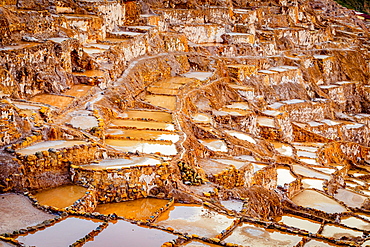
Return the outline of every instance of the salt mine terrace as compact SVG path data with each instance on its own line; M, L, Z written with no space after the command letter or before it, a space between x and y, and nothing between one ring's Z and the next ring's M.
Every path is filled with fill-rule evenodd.
M255 1L224 3L213 1L206 3L170 1L166 4L152 1L85 0L42 3L38 0L0 1L0 124L0 246L329 246L370 246L369 177L370 134L369 89L369 24L359 19L356 14L330 1Z

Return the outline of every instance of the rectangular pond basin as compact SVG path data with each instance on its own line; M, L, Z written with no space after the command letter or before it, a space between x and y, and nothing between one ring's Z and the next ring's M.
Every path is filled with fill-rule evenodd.
M223 231L227 229L234 222L234 218L224 215L218 213L202 206L194 204L185 204L175 203L170 209L164 212L161 216L156 219L155 223L161 226L166 227L170 227L182 233L195 234L202 237L206 237L211 238L215 237Z
M66 107L71 104L74 100L74 98L72 97L58 95L48 94L40 94L31 98L30 101L35 102L37 102L50 105L58 108L62 109Z
M172 124L163 122L157 122L140 120L120 119L115 119L111 122L110 127L116 126L119 127L124 127L142 129L165 130L172 131L174 131L176 127Z
M168 200L152 198L145 198L141 199L133 200L123 202L113 203L102 204L98 205L95 211L106 215L115 213L118 216L123 217L127 219L142 220L146 220L150 219L150 217L154 215L154 213L164 207L169 202Z
M341 223L347 226L352 227L357 229L362 230L370 231L370 223L359 218L351 216L347 217L342 217L341 219Z
M105 229L99 234L90 242L86 242L84 246L88 247L93 246L100 247L104 246L115 247L119 247L126 246L133 247L156 246L161 246L166 242L168 242L177 239L178 236L167 232L156 229L152 229L145 227L141 227L119 219L116 223L110 223L106 229Z
M330 180L331 176L327 174L315 170L301 165L295 164L296 165L292 165L293 172L302 176L310 178L314 178L321 179Z
M79 239L85 236L90 232L98 227L102 222L94 220L89 220L76 217L69 217L59 222L35 233L22 236L18 236L16 239L27 246L48 247L52 246L55 247L63 247L71 245Z
M126 138L130 136L130 139L154 140L166 140L174 142L174 143L178 141L180 137L178 134L164 131L143 130L129 129L107 129L106 133L106 137L109 138L110 136Z
M231 130L225 130L226 133L232 136L241 140L247 141L253 144L256 144L257 143L255 139L251 136L242 132Z
M210 115L202 113L199 113L192 115L192 121L194 121L196 123L210 124L212 121L212 117Z
M177 102L176 96L158 95L147 95L144 100L145 101L155 106L161 107L172 111L176 109L176 100Z
M171 122L173 121L172 116L170 113L158 111L154 111L134 110L128 110L130 111L126 111L119 115L119 117L123 118L138 119L149 119L162 122Z
M78 98L82 97L89 93L93 86L81 84L76 85L72 86L72 88L68 90L63 94L65 95L72 96Z
M84 196L87 189L81 186L73 185L65 185L53 188L44 190L34 194L34 196L41 205L53 206L59 208L64 208L73 205L73 203L79 199Z
M320 233L324 236L329 238L332 237L336 239L339 239L343 237L347 237L351 238L356 237L362 237L363 233L364 232L354 230L340 226L338 226L330 224L326 224L323 229L322 233Z
M283 215L279 221L279 222L289 226L301 229L301 230L305 230L311 233L317 233L321 226L321 224L320 222L316 222L310 219L305 218L294 215L288 214L287 215Z
M346 189L338 189L334 195L334 198L340 201L341 201L347 206L354 208L361 208L363 204L364 204L368 197L354 192Z
M283 188L285 184L288 184L296 180L296 178L291 172L288 168L278 168L277 170L276 168L277 174L277 185L283 186Z
M135 152L137 151L143 153L150 154L159 153L163 155L176 155L177 153L176 147L174 144L170 144L165 142L155 141L147 141L129 140L125 140L107 139L105 143L113 147L118 150L125 152Z
M98 163L92 163L85 165L80 166L84 168L87 169L116 169L132 167L147 165L155 166L156 165L161 164L161 160L152 158L144 157L131 157L127 159L123 158L119 159L109 159L103 160Z
M283 232L277 231L267 230L261 227L256 226L252 224L246 223L242 223L242 225L233 230L232 234L225 238L223 242L237 244L240 246L273 246L275 247L280 246L284 247L289 246L296 246L302 238L297 235L291 235Z
M308 207L323 211L327 213L340 213L347 212L347 209L343 206L334 200L328 197L323 194L313 190L306 189L294 196L291 200L296 204L303 207Z
M180 90L175 89L171 89L158 87L151 87L147 88L147 91L153 94L166 95L174 96L178 95L179 91Z
M88 144L88 142L82 141L72 141L59 140L55 141L47 141L41 142L25 148L18 150L17 152L22 154L23 155L28 155L33 154L39 151L46 151L51 148L55 149L59 149L71 147L76 146L74 145Z
M198 140L199 142L208 148L213 151L223 152L227 152L228 150L226 143L222 140L216 139L201 139L203 140Z

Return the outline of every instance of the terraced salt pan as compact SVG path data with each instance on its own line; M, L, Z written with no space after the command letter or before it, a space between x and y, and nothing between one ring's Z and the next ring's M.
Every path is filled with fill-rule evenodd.
M64 94L65 95L76 97L78 98L81 97L85 96L93 87L93 86L81 84L78 84L73 86L72 85L71 89L67 90Z
M236 169L239 169L247 164L246 162L230 159L212 159L210 160L216 161L222 163L226 165L231 165L235 166Z
M244 205L243 201L237 200L222 200L224 201L220 201L220 202L223 206L229 210L234 210L232 211L240 212L243 208L243 203Z
M316 191L307 189L301 192L293 197L292 200L295 203L300 206L313 208L319 210L329 213L342 213L347 211L347 209L334 200Z
M333 196L338 200L344 202L344 204L350 207L357 208L361 208L361 207L364 203L366 201L367 197L345 189L338 189L335 195Z
M291 156L289 157L293 156L293 148L289 145L284 143L276 142L271 142L272 145L273 143L274 148L281 154L287 156Z
M277 174L277 185L284 186L286 184L288 184L296 180L296 179L290 171L289 169L283 168L278 168L277 170L276 168Z
M197 113L197 114L192 115L192 120L197 123L211 123L212 119L208 114L201 113Z
M174 143L178 141L180 137L178 134L164 131L145 130L129 129L107 129L106 133L107 137L112 136L120 137L124 138L129 137L132 139L149 140L166 140L174 142Z
M64 108L66 107L73 102L74 98L70 97L57 95L47 94L39 94L41 95L37 95L31 98L30 101L35 102L46 104L59 108Z
M92 116L92 114L90 111L80 110L79 111L75 111L69 114L71 117L72 118L68 121L67 122L75 128L85 129L89 129L98 126L98 121L96 117Z
M317 159L305 158L299 158L299 160L308 164L313 165L321 165L315 160Z
M203 170L204 170L207 175L214 175L221 172L226 169L232 167L228 164L223 163L219 162L216 162L216 160L208 159L203 159L198 162L198 163Z
M257 123L261 126L267 127L276 128L275 122L274 118L262 116L258 116L257 119Z
M305 177L311 178L315 178L320 179L330 180L331 177L328 175L324 173L322 173L318 171L316 171L310 168L299 165L295 164L297 165L293 165L292 168L294 172L295 173Z
M317 158L317 156L316 152L311 152L298 150L297 152L297 156L301 157L305 157L315 159Z
M159 143L155 141L149 141L127 140L123 140L107 139L105 143L113 147L118 150L125 152L138 152L142 153L151 154L159 153L165 155L176 155L177 153L176 147L174 144L160 143Z
M134 110L128 110L118 116L123 118L140 119L149 119L157 121L166 122L171 122L173 121L172 116L170 113L158 111L152 111Z
M155 106L157 106L171 110L175 110L176 108L176 98L175 96L159 95L147 95L144 100L145 101Z
M370 231L370 223L356 217L351 216L349 217L343 218L341 219L341 223L347 226L355 228L362 230Z
M87 144L88 144L88 142L82 141L71 141L60 140L56 141L49 141L41 142L25 148L18 150L17 152L22 154L23 155L28 155L33 154L39 151L47 151L49 148L58 149L66 148L71 147L76 145Z
M213 72L188 72L184 74L181 75L188 78L195 78L201 81L204 81L210 78L213 74Z
M304 247L327 247L336 246L336 245L324 242L318 241L313 239L308 242L304 244Z
M16 238L19 242L24 244L27 246L48 247L53 246L69 246L79 239L83 237L93 230L95 230L102 222L94 220L88 220L76 217L69 217L57 223L42 230L40 230L34 233L23 236L20 236Z
M73 205L73 203L84 196L87 189L83 187L75 185L64 185L57 187L53 188L44 190L34 194L34 196L41 205L53 206L59 208L64 208Z
M202 206L193 204L183 204L175 203L172 207L161 215L155 222L158 225L166 227L170 227L182 233L195 234L202 237L206 237L211 238L215 237L223 231L227 229L233 222L234 218L224 215L218 213Z
M283 215L281 218L280 222L284 224L289 226L298 228L313 233L317 233L321 226L321 224L312 220L308 219L293 215Z
M128 246L132 247L155 246L162 246L165 242L169 242L173 240L177 239L177 236L167 232L156 229L152 229L145 227L141 227L119 219L116 223L109 223L108 227L99 234L93 238L93 241L84 243L84 246L91 247L99 247L103 246L116 247Z
M229 236L224 240L226 243L230 243L237 244L241 246L285 246L296 246L301 239L301 237L294 235L290 235L282 232L276 231L268 231L264 228L258 227L248 223L244 223L235 229L230 236Z
M253 169L253 171L254 173L268 166L264 164L262 164L252 163Z
M321 234L326 237L332 237L336 239L339 239L345 236L346 237L352 238L353 237L360 237L364 234L360 231L357 231L350 229L338 226L328 224L326 225L325 225Z
M180 90L174 89L163 88L157 87L151 87L147 88L147 91L153 94L164 95L174 96L178 95L179 91Z
M266 110L262 112L263 114L268 115L274 117L278 116L283 114L283 112L274 110Z
M242 132L231 130L225 130L226 133L241 140L247 141L253 144L256 144L257 143L255 139L249 135Z
M175 130L175 126L173 124L161 122L146 121L140 120L120 119L115 119L111 121L110 127L118 126L119 127L131 127L139 129L152 129L159 130L163 129L164 130L173 131Z
M226 106L226 108L234 109L249 110L250 110L249 104L246 102L235 102L231 104Z
M302 183L302 187L306 189L312 189L310 188L321 190L323 191L323 184L325 181L326 180L310 179L306 179L306 178L301 180Z
M125 158L119 159L108 159L101 161L98 163L93 163L86 165L85 165L80 166L86 169L113 169L130 167L137 166L148 165L153 166L163 163L158 159L151 158L145 157L131 157L128 159L123 159Z
M226 143L222 140L214 139L201 139L203 140L198 140L199 142L208 148L213 151L225 152L229 151L228 150Z
M230 108L224 107L217 111L214 110L213 113L213 115L220 116L229 116L227 115L234 116L243 116L250 115L251 111L249 110L243 110L234 108Z
M115 213L118 216L123 217L127 219L144 220L150 219L150 216L154 215L156 211L160 210L162 208L169 202L168 200L153 198L143 198L141 199L131 200L122 202L101 204L96 207L95 212L100 212L98 213L107 215Z
M18 108L22 110L33 110L37 111L41 108L40 106L24 103L14 103L14 105Z
M311 152L316 152L318 151L318 147L306 146L297 145L293 145L297 150Z

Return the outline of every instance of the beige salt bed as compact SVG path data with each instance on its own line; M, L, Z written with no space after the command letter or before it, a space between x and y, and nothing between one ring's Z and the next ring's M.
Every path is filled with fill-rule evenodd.
M176 98L175 96L157 95L147 95L144 100L145 101L155 106L157 106L171 110L175 110L176 108Z
M173 131L175 130L175 126L173 124L161 122L157 122L140 120L120 119L115 119L111 122L110 127L116 126L121 127L128 127L140 129L150 129L159 130L163 129L164 130Z
M204 140L199 140L199 142L208 148L213 151L225 152L229 151L228 150L226 143L222 140L214 139L202 139Z
M274 128L276 127L274 118L261 116L258 116L257 121L257 122L260 126Z
M350 207L356 208L360 208L363 205L367 198L367 196L361 195L351 191L344 189L338 189L336 193L334 196L337 200L341 201L346 205Z
M88 142L82 141L69 141L60 140L56 141L46 141L38 143L22 149L18 150L17 152L21 153L23 155L28 155L33 154L39 151L46 151L51 148L58 149L66 148L71 147L78 145L84 144L88 144Z
M300 206L313 208L319 210L329 213L340 213L347 212L347 209L334 200L316 191L306 189L294 196L292 199L293 202Z
M317 233L321 226L321 223L308 219L293 215L283 215L281 218L281 220L279 222L289 226L301 229L313 233Z
M330 180L330 175L316 171L313 169L300 165L295 164L297 165L292 165L293 172L295 172L295 173L305 177L323 179Z
M119 115L119 116L123 118L140 119L142 118L155 120L156 121L167 122L171 122L173 121L172 116L170 113L158 111L154 111L134 110L128 110L130 111L126 111Z
M302 187L306 189L310 189L311 188L321 190L323 190L323 185L325 181L326 180L312 179L308 179L306 178L301 180L302 183Z
M230 165L234 166L237 169L239 169L244 166L248 164L249 163L243 162L245 161L241 161L230 159L211 159L211 160L219 162L226 165Z
M356 217L351 216L349 217L344 217L341 219L341 223L347 226L359 229L360 230L364 230L369 231L370 229L370 223L361 219L360 219Z
M332 237L338 239L345 236L348 237L352 238L353 237L360 237L364 234L360 231L358 231L343 227L329 224L325 225L321 234L326 237Z
M37 225L37 224L55 217L54 215L48 214L43 211L37 209L32 205L30 200L26 196L8 193L6 194L0 194L0 234L5 233L10 233L16 230L30 226Z
M262 227L258 227L248 223L243 223L242 225L237 227L224 241L227 243L232 243L237 244L241 246L279 246L293 246L297 245L301 238L300 236L287 234L283 232L275 231L268 231Z
M284 143L276 142L271 142L272 145L273 143L274 148L282 155L288 156L291 157L293 156L293 148L289 145Z
M107 129L106 131L106 135L111 136L126 138L129 137L132 139L153 140L166 140L174 142L174 143L178 141L180 137L178 134L164 131L147 130L129 129Z
M176 147L174 144L164 143L157 141L147 141L129 140L125 140L107 139L105 143L113 147L118 150L125 152L138 152L142 153L151 154L159 153L165 155L176 155L177 153Z
M296 179L290 171L289 169L283 168L278 168L277 170L276 168L277 174L277 185L284 186L284 184L288 184L296 180Z
M199 205L191 204L185 204L175 203L170 209L166 211L160 216L159 216L155 222L158 225L166 227L170 227L182 233L195 234L202 237L206 237L211 238L215 237L223 231L227 229L233 222L235 218L221 214Z
M86 165L82 165L80 166L86 169L115 169L127 167L140 166L146 165L153 166L163 163L158 159L151 158L145 157L131 157L127 159L123 158L119 159L109 159L101 161L97 163L91 163Z
M231 130L225 130L226 133L241 140L244 140L249 142L253 144L256 144L257 143L255 139L249 135L242 132Z

